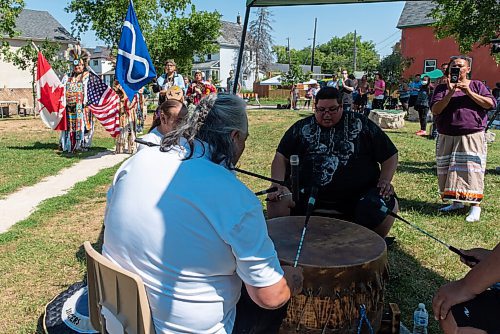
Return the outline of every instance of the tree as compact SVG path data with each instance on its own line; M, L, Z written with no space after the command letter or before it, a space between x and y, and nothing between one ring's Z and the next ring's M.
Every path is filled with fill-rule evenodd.
M346 69L351 72L353 71L353 65L354 59L353 55L354 43L354 33L349 33L342 37L334 37L326 43L319 45L315 50L315 65L321 65L323 73L337 73L342 69ZM357 52L357 59L356 61L357 69L367 72L373 72L377 67L380 61L373 42L360 41L362 37L359 34L356 38ZM300 50L290 50L291 63L296 64L311 65L311 47L307 47ZM276 55L279 63L288 63L288 54L285 46L274 46L273 51Z
M461 52L469 52L476 43L483 45L488 45L491 40L499 36L500 18L500 0L435 0L436 6L430 15L435 19L436 34L438 38L452 37L458 42Z
M378 71L383 77L390 92L391 92L398 87L399 80L402 78L402 72L410 66L414 59L403 57L401 53L400 43L396 43L391 54L383 58L378 67Z
M255 76L258 81L260 69L267 70L268 66L272 61L272 48L273 40L271 34L273 30L272 25L272 14L266 7L260 7L257 12L257 16L254 20L250 22L249 33L250 49L255 55Z
M216 51L216 45L215 41L220 34L220 14L216 12L196 11L195 5L191 5L191 13L187 16L186 11L187 6L191 4L191 0L134 0L134 8L139 21L154 64L157 68L162 68L166 59L175 58L179 71L186 71L190 70L193 56L209 53ZM72 31L77 37L91 28L96 32L96 36L103 41L110 47L116 50L119 40L124 19L129 2L128 0L71 0L66 8L67 12L75 13L75 18L72 23Z
M15 21L19 14L22 10L24 6L24 0L0 0L0 35L6 35L10 37L16 36L15 25Z
M296 64L292 64L290 67L289 71L286 73L281 73L281 85L284 86L290 86L294 84L306 81L309 78L310 72L306 73L303 72L301 66Z

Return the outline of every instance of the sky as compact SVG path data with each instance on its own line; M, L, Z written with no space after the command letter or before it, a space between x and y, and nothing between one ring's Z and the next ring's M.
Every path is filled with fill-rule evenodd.
M350 4L334 5L276 7L269 7L272 14L273 24L273 37L275 45L285 45L290 37L290 48L301 49L307 46L311 46L314 29L314 19L318 18L316 45L323 44L335 36L340 37L356 30L358 35L362 35L362 41L374 41L378 54L385 56L391 53L391 48L400 38L400 31L396 26L405 3L403 0L395 2ZM216 11L222 14L222 20L235 22L239 11L244 20L246 0L191 0L197 10ZM39 10L45 10L51 13L67 30L71 32L71 21L75 18L73 14L64 12L64 8L69 0L25 0L25 8ZM82 36L82 44L86 47L93 47L104 44L97 39L93 33L89 32ZM250 20L255 16L251 15L258 9L252 8Z

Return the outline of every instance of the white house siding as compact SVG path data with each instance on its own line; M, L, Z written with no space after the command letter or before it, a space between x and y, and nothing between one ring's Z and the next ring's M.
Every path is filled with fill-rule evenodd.
M28 70L22 70L17 67L11 63L7 62L0 58L0 88L32 88L32 80L33 80L31 72ZM11 51L16 52L20 47L25 46L27 42L23 40L10 40L6 39L10 46ZM61 56L65 53L63 52L68 48L68 44L61 44L61 50L60 54Z
M239 48L234 46L227 46L221 45L220 50L220 64L221 86L227 88L227 79L229 75L230 70L234 70L236 72L238 57ZM240 75L241 80L242 84L242 89L249 90L253 90L253 83L255 80L254 66L255 67L254 61L250 61L249 67L248 64L243 64ZM246 51L246 58L250 60L250 53Z

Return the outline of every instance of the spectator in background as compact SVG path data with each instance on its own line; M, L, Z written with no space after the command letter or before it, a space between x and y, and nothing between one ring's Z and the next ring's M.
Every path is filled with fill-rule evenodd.
M168 59L165 64L165 73L159 77L153 85L153 92L159 93L159 105L161 105L166 99L165 95L168 89L173 86L177 86L184 90L185 86L183 76L176 72L176 62L172 59Z
M234 70L230 70L229 75L229 76L226 81L226 84L228 91L229 94L233 94L234 87L235 83ZM238 82L237 92L235 93L239 94L241 91L241 86Z
M443 200L453 201L451 205L446 206L440 209L441 212L450 212L464 207L464 203L472 204L465 221L470 222L479 221L481 211L480 204L484 195L484 175L486 168L487 149L485 135L485 130L487 123L487 112L496 106L496 101L481 81L467 79L467 76L470 72L470 58L463 56L457 56L451 61L449 68L459 68L459 74L458 83L452 83L442 84L436 87L430 104L432 112L436 117L437 130L439 134L436 146L437 169L439 189Z
M380 73L375 74L374 91L374 97L373 102L372 109L384 109L384 107L385 89L386 85Z
M186 94L188 102L197 106L202 98L211 94L216 93L216 89L213 85L209 83L205 83L203 80L203 76L201 71L196 71L195 74L194 80L189 87Z
M500 98L500 82L497 82L494 89L492 90L492 94L494 98L498 101Z
M368 94L370 90L370 88L368 80L366 75L363 75L361 79L358 83L357 88L358 94L357 98L354 102L356 110L356 111L360 112L364 112L365 107L366 107L368 100Z
M159 107L160 115L155 120L152 125L151 128L147 134L140 139L155 144L160 144L164 136L175 128L181 119L183 119L188 113L188 111L184 104L178 100L174 99L168 99ZM146 145L142 144L138 144L137 152L146 147Z
M421 80L421 76L420 74L416 74L413 81L409 84L410 95L409 102L409 107L414 107L415 105L416 100L422 84Z
M187 90L189 87L191 83L190 77L186 75L185 77L184 75L184 86L183 93L184 91L184 96L186 96L187 92Z
M336 74L332 74L332 80L327 83L327 87L331 87L336 88L338 83L338 76Z
M409 108L409 102L410 94L409 87L405 79L401 77L398 90L399 96L399 100L405 112L408 112Z
M420 90L415 103L415 110L417 110L419 114L420 130L416 132L416 136L423 136L427 135L426 129L427 123L427 118L429 110L429 102L431 85L429 76L424 76L422 82L421 80L422 86L421 84Z
M307 109L310 109L311 105L311 100L315 98L317 91L317 84L311 84L307 91L305 95L306 100L304 104L304 109L307 105Z
M348 75L347 70L342 70L342 77L340 78L337 86L341 94L343 109L346 112L352 112L353 96L353 92L355 89L356 83L355 79L353 75Z

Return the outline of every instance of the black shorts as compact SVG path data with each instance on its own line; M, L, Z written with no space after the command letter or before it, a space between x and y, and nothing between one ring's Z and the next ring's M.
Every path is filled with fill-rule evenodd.
M409 100L409 107L411 107L415 106L415 105L418 95L410 95Z
M475 298L469 301L456 305L451 308L451 311L458 327L471 327L483 330L491 334L496 334L500 333L500 290L486 290Z

